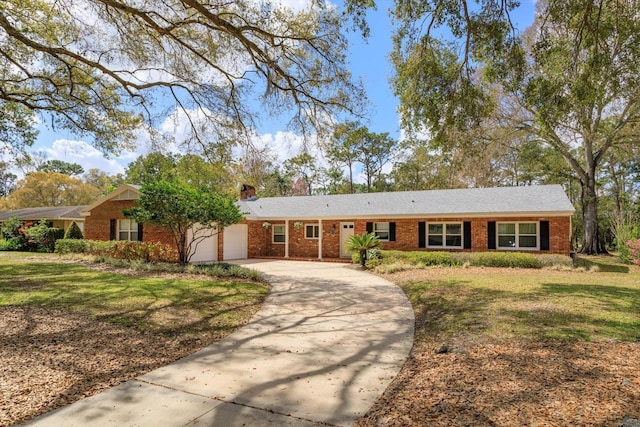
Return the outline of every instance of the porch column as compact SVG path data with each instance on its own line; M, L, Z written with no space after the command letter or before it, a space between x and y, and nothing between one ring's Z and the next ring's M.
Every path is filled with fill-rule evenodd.
M318 247L318 259L322 259L322 252L323 232L323 224L321 219L317 222L319 222L319 228Z
M287 218L285 221L285 258L289 258L289 221Z

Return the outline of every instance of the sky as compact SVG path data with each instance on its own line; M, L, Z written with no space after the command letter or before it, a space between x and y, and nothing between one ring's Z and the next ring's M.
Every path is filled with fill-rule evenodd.
M357 31L348 33L350 48L348 59L353 76L363 82L369 99L371 103L369 119L365 125L372 131L378 133L387 132L393 138L398 139L401 135L397 111L398 101L394 95L390 82L393 72L389 59L392 46L391 38L393 30L388 11L393 5L392 0L377 0L377 10L368 12L368 21L371 31L369 38L365 41ZM124 173L126 166L142 154L146 154L148 147L146 143L140 142L135 152L123 152L117 157L106 158L88 143L70 132L65 130L54 132L41 124L38 139L32 151L41 151L50 159L58 159L67 162L80 164L86 171L92 168L98 168L110 174ZM266 144L273 148L281 161L295 155L301 144L301 138L285 129L284 125L272 124L258 129L257 145ZM518 8L513 16L519 28L524 29L533 19L535 4L532 0L522 0L523 4ZM281 0L295 5L304 3L309 0Z

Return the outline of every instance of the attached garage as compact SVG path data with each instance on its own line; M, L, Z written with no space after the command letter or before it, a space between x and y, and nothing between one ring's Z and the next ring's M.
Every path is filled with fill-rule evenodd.
M196 229L195 236L196 242L193 243L191 249L193 253L189 262L210 262L218 260L218 234L217 229L205 228ZM190 230L187 237L190 242L194 242L194 234Z
M248 224L234 224L224 229L223 248L223 260L247 259L248 255Z

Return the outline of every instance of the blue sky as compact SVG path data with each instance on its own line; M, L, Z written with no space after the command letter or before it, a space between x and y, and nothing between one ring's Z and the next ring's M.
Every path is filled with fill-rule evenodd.
M392 25L387 10L393 6L393 2L389 0L378 1L378 9L368 13L368 20L371 31L370 36L365 42L357 31L348 34L351 43L349 59L350 67L354 77L362 80L371 103L369 120L366 124L370 130L378 133L387 132L394 138L400 138L400 129L397 111L398 101L394 96L389 82L393 72L388 58L392 47ZM143 143L136 152L127 152L116 158L106 159L86 142L69 131L54 132L41 125L41 131L34 150L41 150L51 159L58 159L69 162L78 163L86 170L93 168L99 168L111 174L122 173L127 164L147 150ZM261 140L273 147L282 160L294 154L299 143L297 136L286 132L284 125L280 128L273 124L258 130ZM524 2L512 16L521 31L532 22L535 4L532 0L523 0Z

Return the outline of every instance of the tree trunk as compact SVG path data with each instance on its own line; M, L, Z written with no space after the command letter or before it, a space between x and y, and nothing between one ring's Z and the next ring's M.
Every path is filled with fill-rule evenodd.
M581 252L582 254L593 255L607 253L602 244L598 226L598 200L595 185L595 178L592 174L585 182L581 180L582 192L581 202L582 202L583 225L584 231Z

